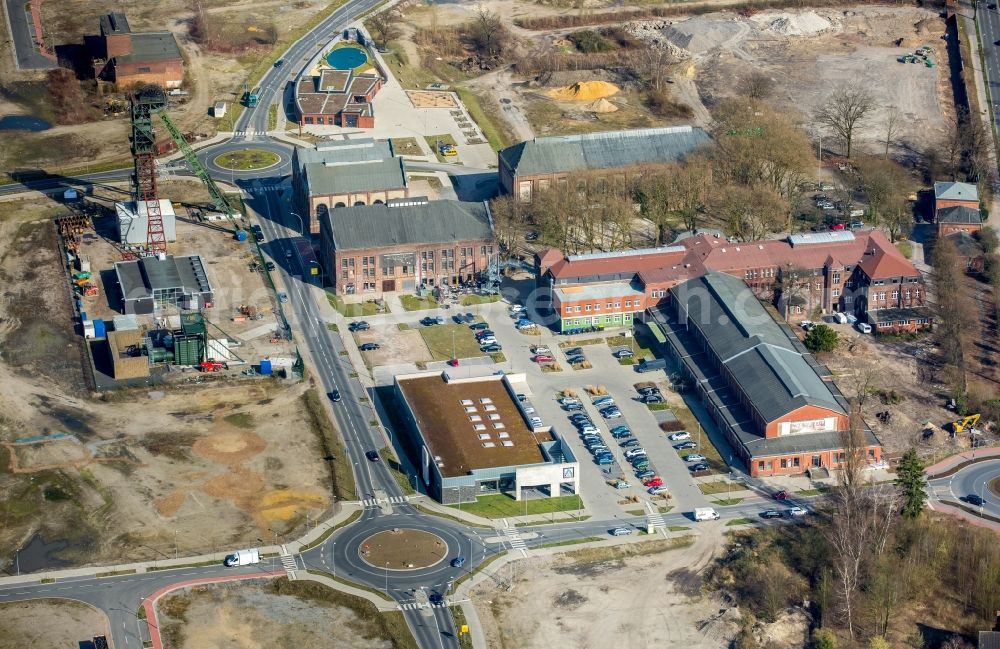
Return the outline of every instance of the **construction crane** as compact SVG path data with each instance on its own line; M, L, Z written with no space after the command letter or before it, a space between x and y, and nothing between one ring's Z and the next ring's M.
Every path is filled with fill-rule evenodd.
M959 420L952 422L952 429L955 434L959 434L969 428L970 432L975 431L975 425L979 422L981 415L978 413L966 416Z
M148 85L130 97L132 131L131 142L134 161L133 190L138 209L140 203L145 207L148 217L147 247L151 253L166 252L166 241L157 188L155 155L155 134L152 123L152 115L158 114L190 167L207 188L213 204L218 211L227 215L237 232L241 229L236 220L236 213L207 171L174 122L170 119L165 110L167 102L163 89L155 85Z

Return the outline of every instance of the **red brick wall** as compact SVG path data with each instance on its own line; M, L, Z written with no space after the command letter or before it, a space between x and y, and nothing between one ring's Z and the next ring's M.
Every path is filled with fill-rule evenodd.
M954 200L941 200L939 199L935 201L935 209L938 210L955 206L965 206L979 211L979 203L976 201Z
M963 231L973 234L982 230L982 224L965 224L943 223L938 223L938 236L942 237L954 232Z
M799 453L753 458L750 462L749 467L750 475L755 477L764 476L801 474L812 467L813 455L819 456L821 466L833 469L839 468L841 463L833 454L840 452L839 449L835 451L823 451L815 453ZM880 462L882 458L882 449L878 446L873 446L866 449L866 462L870 464ZM781 460L785 460L785 467L781 466ZM794 464L797 458L799 465Z
M106 58L110 59L122 55L130 54L132 50L131 39L131 34L113 34L105 36Z
M765 437L772 438L779 436L779 424L787 422L802 421L823 419L835 416L838 420L836 425L838 430L846 430L848 425L848 417L839 413L824 408L808 405L800 408L787 415L767 424L765 431Z
M178 87L183 79L183 64L180 59L136 63L132 62L115 62L115 82L120 86L126 86L138 83L148 84L152 83L167 87Z

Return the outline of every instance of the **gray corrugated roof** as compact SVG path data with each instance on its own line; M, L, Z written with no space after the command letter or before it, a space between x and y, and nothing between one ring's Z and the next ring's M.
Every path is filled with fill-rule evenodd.
M121 262L115 263L115 271L123 293L128 298L150 295L152 290L171 289L181 289L186 293L204 293L211 292L211 286L207 278L202 260L199 256L186 256L178 257L168 256L164 261L156 257L148 257L135 261Z
M491 239L492 231L488 211L484 203L465 202L446 200L414 205L394 207L380 205L336 208L321 217L321 227L330 233L335 250L356 250L416 243L439 243Z
M685 126L536 138L513 145L500 151L499 156L513 172L514 176L523 176L579 170L623 167L652 162L674 162L682 159L693 150L709 141L709 136L703 129Z
M934 182L935 199L950 200L978 201L978 190L976 186L968 183L956 182Z
M121 34L130 33L130 27L126 15L121 12L114 12L100 16L100 23L102 34Z
M937 222L942 223L965 224L981 224L982 220L980 211L966 206L952 206L937 210L936 215Z
M978 641L978 649L1000 649L1000 632L996 631L980 631Z
M761 305L757 298L742 280L724 273L712 272L674 287L671 292L693 326L697 327L717 358L728 367L748 398L765 420L772 421L804 405L814 405L842 413L843 409L829 388L782 328Z
M180 50L173 34L169 32L154 32L152 33L137 33L131 35L132 50L130 54L115 57L117 60L135 62L152 61L181 58Z
M881 322L894 322L904 320L909 320L927 318L933 318L934 314L930 307L911 307L907 308L894 308L871 310L867 312L869 321L874 324Z
M359 162L382 161L393 157L390 141L367 138L353 140L334 140L324 141L311 148L296 147L295 155L300 164L316 163L347 164Z
M319 162L305 163L304 169L308 184L309 195L321 195L368 191L375 191L406 188L406 177L402 159L398 158L389 158L382 160L366 162L362 161L352 164L329 166Z

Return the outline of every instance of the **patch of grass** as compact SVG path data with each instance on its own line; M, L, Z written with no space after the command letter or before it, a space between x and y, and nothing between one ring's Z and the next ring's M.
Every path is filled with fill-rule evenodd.
M725 506L730 506L738 504L742 502L744 498L729 498L727 499L721 499L712 501L714 505Z
M642 358L651 359L655 358L652 348L652 342L644 335L637 333L629 338L623 335L610 336L605 340L609 347L616 348L628 347L635 353L635 359Z
M512 138L494 112L486 109L478 96L470 90L462 87L455 87L460 100L465 106L470 116L482 132L493 149L497 151L511 144Z
M40 580L41 585L42 584L49 584L56 583L56 579L54 578L44 578Z
M650 403L646 404L647 408L651 411L657 411L672 410L672 407L666 403L661 402L659 403Z
M431 135L425 136L425 139L439 161L443 163L456 161L458 157L454 156L448 157L444 156L440 153L438 143L445 143L455 145L457 149L458 144L451 134L442 134L438 135Z
M172 570L196 567L214 566L220 564L220 562L216 560L210 560L206 561L165 566L151 566L147 567L147 572Z
M442 324L428 327L422 327L418 330L430 353L433 360L447 360L454 357L459 358L477 357L483 355L472 331L466 325L452 324Z
M549 363L541 366L541 370L543 373L558 372L564 371L562 367L559 363Z
M698 484L699 490L706 495L711 495L730 492L733 488L730 484L725 481L716 481L712 482L703 482ZM692 452L694 451L679 451L679 453L685 453ZM737 490L742 489L742 487L736 486Z
M316 539L309 544L301 548L299 552L303 552L324 543L334 532L354 522L362 515L363 511L359 510L354 512L345 520L327 529Z
M591 515L583 515L578 517L574 516L570 517L553 518L543 521L539 521L548 524L575 523L585 521L590 519ZM515 524L515 527L526 527L539 524L539 522L521 522Z
M507 360L505 356L502 352L494 352L489 354L492 362L499 364L503 364Z
M397 329L400 331L406 331L411 329L410 325L407 323L397 323Z
M399 299L405 311L415 311L420 310L435 309L439 307L437 299L432 294L428 294L422 297L412 295L402 295Z
M335 323L328 323L327 325L327 329L332 332L339 332L339 326Z
M647 512L643 509L634 509L632 510L626 510L626 513L635 516L645 516ZM658 506L657 508L660 513L667 513L673 509L673 506Z
M536 548L548 548L566 546L574 545L598 541L604 540L604 537L596 536L587 537L576 539L572 539L536 546Z
M819 488L813 488L797 490L795 493L802 496L818 496L824 494L828 489L824 487Z
M381 612L368 600L332 589L322 584L305 580L290 581L285 576L269 582L264 587L266 593L277 595L289 595L302 600L307 600L330 606L347 608L355 614L358 635L367 638L378 638L390 642L393 649L418 649L418 645L412 636L401 611ZM320 574L336 581L349 584L382 595L379 591L345 581L328 573L310 570L310 574Z
M683 453L696 452L704 455L712 473L726 473L730 470L728 464L723 459L721 454L715 446L707 432L702 432L699 449L690 450ZM699 424L697 420L685 404L671 404L669 408L684 427L679 430L686 430L690 432L693 440L698 442L696 433L699 429Z
M416 138L408 137L403 138L391 138L390 143L394 152L398 155L423 155L423 152L420 147Z
M281 160L275 152L261 149L248 148L218 155L214 160L215 164L225 169L238 170L257 170L272 166ZM276 109L276 105L271 107Z
M381 311L376 303L367 301L360 303L353 303L349 304L345 303L341 297L329 292L326 295L329 304L342 315L346 317L360 317L373 316L382 313L388 313L388 305L384 302L385 310Z
M440 178L435 175L427 175L409 174L408 179L412 181L425 181L431 189L441 189L444 185Z
M341 435L329 417L317 390L313 387L302 395L301 400L313 430L317 435L321 445L321 450L329 468L332 492L338 498L344 500L353 500L357 498L351 462Z
M122 570L104 572L100 572L95 575L98 578L102 578L133 574L137 573L135 569L126 569Z
M416 503L412 507L428 515L446 519L459 523L463 525L485 529L492 529L492 526L479 524L454 516L450 516L437 510L432 509Z
M268 125L267 127L268 131L272 131L276 129L277 125L278 117L278 104L271 104L268 109Z
M687 531L691 529L689 526L677 525L670 525L667 529L672 532L676 532Z
M603 343L606 339L599 338L577 340L572 338L569 340L558 344L560 349L568 349L574 347L592 345Z
M902 255L908 259L912 258L913 251L912 244L908 241L898 241L895 245Z
M460 304L463 306L472 306L482 304L486 304L498 302L502 297L499 295L485 295L471 294L463 296L460 300Z
M726 526L735 526L752 524L753 522L750 518L736 518L726 522Z
M244 412L235 412L223 418L225 422L238 428L247 429L252 429L254 426L254 418L252 414Z
M454 618L455 626L458 631L458 641L460 649L473 649L471 633L462 633L461 630L463 626L467 625L467 620L461 606L451 606L450 609Z
M457 589L459 585L485 569L494 562L504 556L503 554L496 554L486 559L482 562L473 570L467 572L453 582L453 589Z
M568 511L582 510L582 500L576 495L517 501L505 494L492 494L478 497L476 503L466 503L460 506L452 504L450 507L486 518L498 518Z
M618 361L620 365L628 366L635 365L637 361L632 357L626 357L622 358L619 358Z
M567 552L565 556L573 560L577 564L602 562L634 556L647 556L666 551L690 546L693 542L693 537L688 536L665 539L658 539L637 543L604 547L584 548Z

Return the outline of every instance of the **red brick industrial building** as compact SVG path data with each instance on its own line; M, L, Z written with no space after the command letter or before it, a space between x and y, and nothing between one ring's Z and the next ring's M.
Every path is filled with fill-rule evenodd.
M125 87L138 84L156 84L168 89L179 88L184 79L183 59L175 38L170 32L152 32L132 33L125 13L114 12L101 17L100 26L101 51L95 61L96 72L98 77Z
M352 71L345 70L321 69L318 75L305 76L298 81L295 87L295 99L296 113L301 131L304 126L317 125L336 126L354 128L375 128L375 116L372 101L384 83L382 77L372 74L355 75Z

